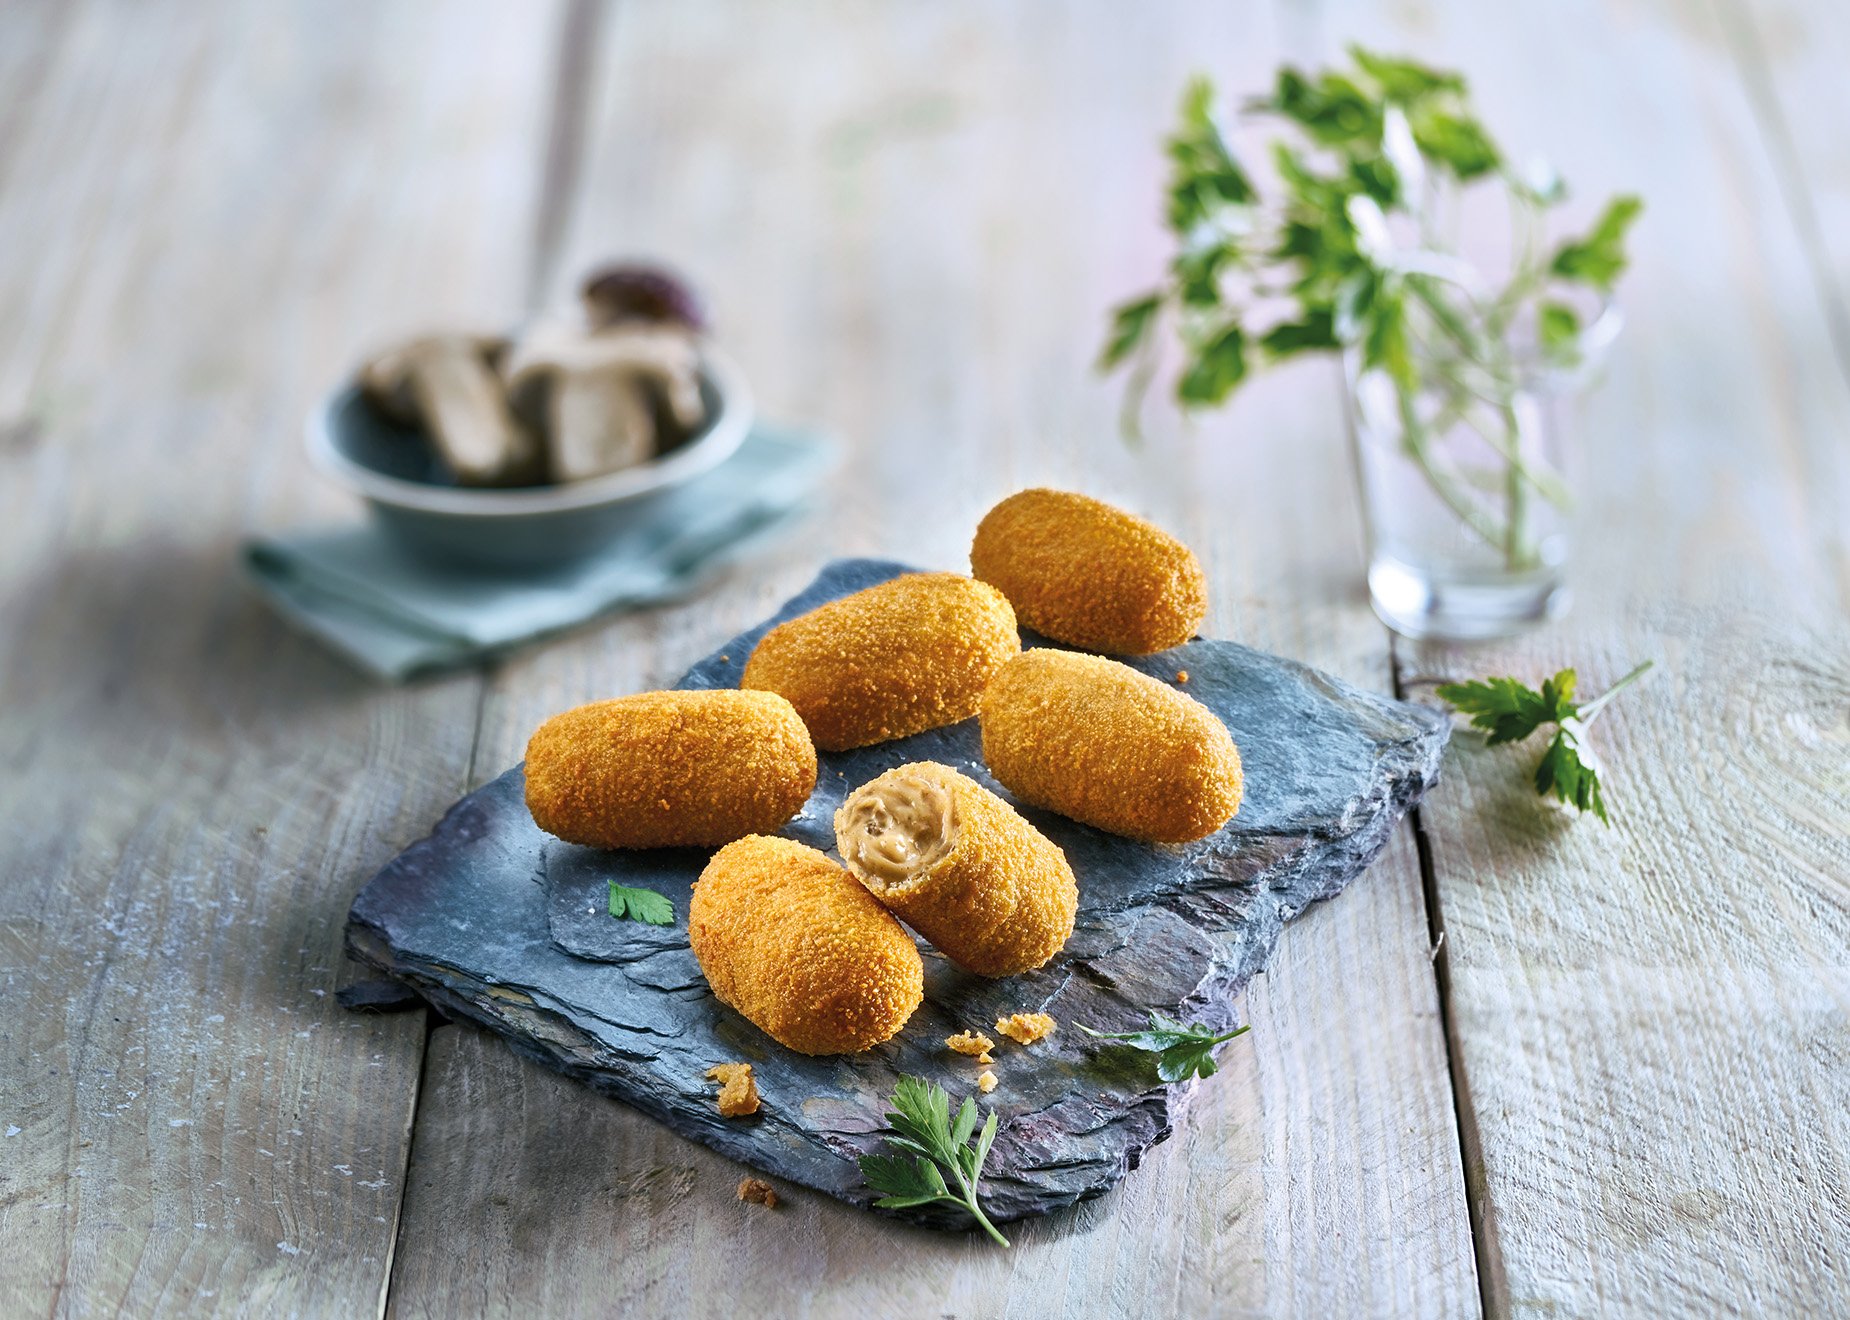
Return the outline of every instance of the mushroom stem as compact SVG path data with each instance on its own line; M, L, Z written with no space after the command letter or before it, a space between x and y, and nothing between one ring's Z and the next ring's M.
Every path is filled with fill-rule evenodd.
M580 480L616 471L652 459L663 446L658 430L657 399L678 429L690 432L705 416L699 389L697 340L681 326L637 324L592 331L557 324L538 327L521 340L504 365L508 394L519 414L545 432L551 476L560 481Z
M547 408L551 475L555 481L574 481L622 469L649 460L655 453L655 427L645 389L627 370L607 370L599 372L562 375L553 385Z

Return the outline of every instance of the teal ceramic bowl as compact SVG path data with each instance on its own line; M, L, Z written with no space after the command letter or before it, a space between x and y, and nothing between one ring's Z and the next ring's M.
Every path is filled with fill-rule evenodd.
M672 450L647 463L597 478L567 484L493 489L462 487L448 480L418 431L381 415L352 381L335 390L308 419L307 442L311 458L323 473L365 500L382 531L407 550L430 561L517 570L590 556L614 538L649 504L729 458L744 440L752 420L752 400L742 377L730 361L709 349L702 354L702 390L708 418L700 430Z

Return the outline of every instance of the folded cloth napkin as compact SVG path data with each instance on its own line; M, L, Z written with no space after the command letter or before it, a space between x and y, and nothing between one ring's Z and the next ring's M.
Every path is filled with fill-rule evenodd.
M519 573L428 563L399 548L370 524L252 540L245 545L244 564L264 596L282 615L371 673L389 681L475 662L607 613L678 599L696 589L719 568L798 521L812 493L838 459L836 446L819 438L758 427L722 465L638 509L636 520L593 557Z

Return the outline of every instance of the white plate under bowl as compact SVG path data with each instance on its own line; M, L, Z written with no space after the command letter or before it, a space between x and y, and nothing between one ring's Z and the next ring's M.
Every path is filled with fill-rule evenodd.
M701 389L708 416L696 433L666 455L622 471L578 482L516 488L470 488L444 482L428 446L415 430L379 414L352 380L334 390L308 418L307 443L311 459L324 474L366 500L384 532L420 556L436 560L515 569L557 563L595 553L651 502L722 463L740 447L754 419L750 392L736 366L713 349L702 348Z

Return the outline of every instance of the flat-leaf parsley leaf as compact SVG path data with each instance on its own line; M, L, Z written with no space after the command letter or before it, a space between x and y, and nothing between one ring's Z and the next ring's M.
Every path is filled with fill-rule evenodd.
M861 1156L859 1164L868 1185L884 1194L875 1205L896 1210L942 1201L966 1209L994 1241L1007 1248L1010 1244L989 1219L977 1200L976 1187L998 1129L998 1117L992 1110L978 1132L978 1106L967 1096L953 1119L948 1094L943 1088L907 1074L899 1077L892 1100L893 1108L886 1116L896 1135L885 1137L886 1145L899 1154Z
M661 926L673 925L676 920L671 900L649 889L625 886L612 881L609 886L609 912L612 917Z
M1218 1034L1199 1024L1184 1024L1152 1011L1149 1030L1123 1033L1103 1033L1079 1023L1081 1030L1096 1038L1121 1042L1134 1049L1156 1054L1158 1075L1163 1081L1173 1083L1192 1077L1208 1077L1218 1070L1212 1054L1214 1047L1250 1031L1250 1024Z
M1469 718L1472 725L1486 732L1486 745L1523 741L1544 725L1553 724L1556 729L1533 774L1537 792L1545 796L1551 794L1609 824L1598 772L1584 743L1587 728L1613 696L1653 667L1649 659L1633 669L1599 697L1584 706L1575 703L1576 672L1566 668L1543 682L1540 692L1508 677L1440 685L1435 693Z

